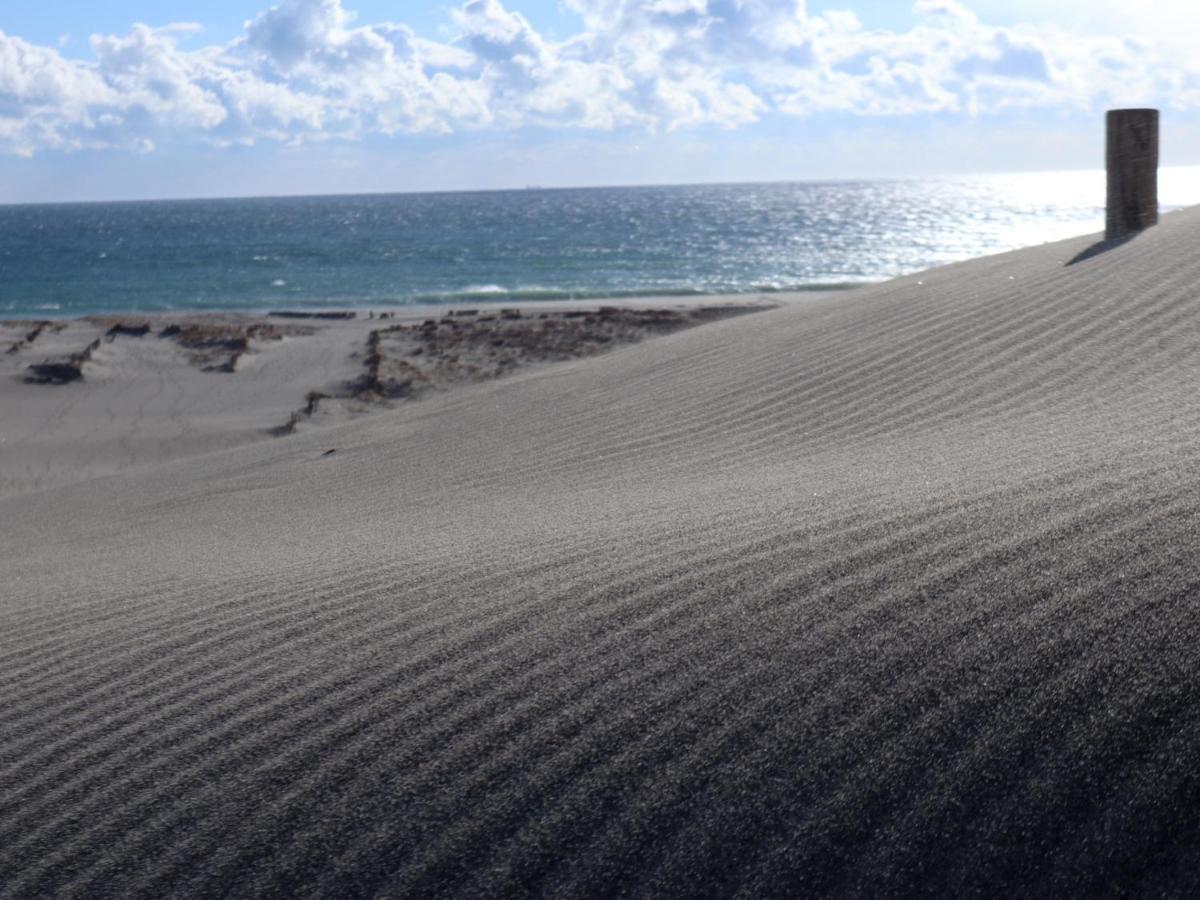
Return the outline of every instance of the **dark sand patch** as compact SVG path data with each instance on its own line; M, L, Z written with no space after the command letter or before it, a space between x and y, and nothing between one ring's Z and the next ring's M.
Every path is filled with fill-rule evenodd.
M651 337L675 332L706 322L759 311L764 307L718 306L690 309L643 309L603 306L592 309L538 312L507 308L493 312L474 309L456 310L440 319L429 318L419 324L399 324L373 331L368 342L364 377L356 387L356 395L381 398L416 397L431 389L444 389L458 384L483 382L511 374L526 366L584 358Z

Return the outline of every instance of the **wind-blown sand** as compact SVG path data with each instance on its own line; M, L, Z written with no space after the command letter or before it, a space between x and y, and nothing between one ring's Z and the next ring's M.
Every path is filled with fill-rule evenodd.
M955 265L875 287L811 299L410 403L377 415L0 499L0 895L479 896L520 895L1185 894L1200 887L1200 210L1189 209L1135 239L1079 260L1094 236Z

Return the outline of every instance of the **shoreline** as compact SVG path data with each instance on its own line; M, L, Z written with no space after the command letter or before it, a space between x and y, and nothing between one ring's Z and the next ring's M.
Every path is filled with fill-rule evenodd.
M449 310L478 307L494 308L515 307L551 311L601 306L638 308L675 305L683 307L751 304L755 303L776 304L790 302L814 295L848 292L884 283L890 279L818 285L777 291L767 290L726 293L681 293L621 295L574 298L531 299L506 297L388 305L367 302L361 305L289 304L283 302L269 306L201 309L167 309L81 312L77 311L47 310L34 313L0 313L0 325L45 321L50 322L75 321L96 318L118 318L155 320L201 316L266 317L281 312L315 315L322 313L352 313L363 319L369 314L394 318L424 318L437 315Z

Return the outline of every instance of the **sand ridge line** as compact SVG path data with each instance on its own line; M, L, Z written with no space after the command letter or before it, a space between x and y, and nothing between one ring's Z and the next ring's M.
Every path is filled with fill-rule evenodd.
M45 320L32 323L33 327L20 338L11 343L6 353L14 354L33 344L42 333L48 329L56 331L66 327L66 323ZM26 323L4 323L16 327L22 326Z
M588 357L646 339L717 320L772 308L765 305L706 306L689 309L599 307L588 309L539 312L517 308L452 310L440 319L427 318L420 323L398 323L369 330L361 376L348 384L312 390L305 397L305 406L292 412L284 423L270 430L275 435L293 434L301 422L312 419L324 400L353 400L366 405L418 399L431 392L503 378L527 367Z
M61 359L48 359L38 363L27 365L27 373L23 379L26 384L64 385L83 378L83 366L100 346L100 339L96 338L84 348Z

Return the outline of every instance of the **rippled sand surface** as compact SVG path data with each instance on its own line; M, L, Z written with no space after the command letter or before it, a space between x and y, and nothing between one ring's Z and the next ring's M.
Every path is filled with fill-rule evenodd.
M1200 210L1187 210L1121 246L1096 246L1092 236L949 266L869 288L805 300L410 403L376 415L0 500L0 895L378 896L1188 894L1200 884L1200 254Z

